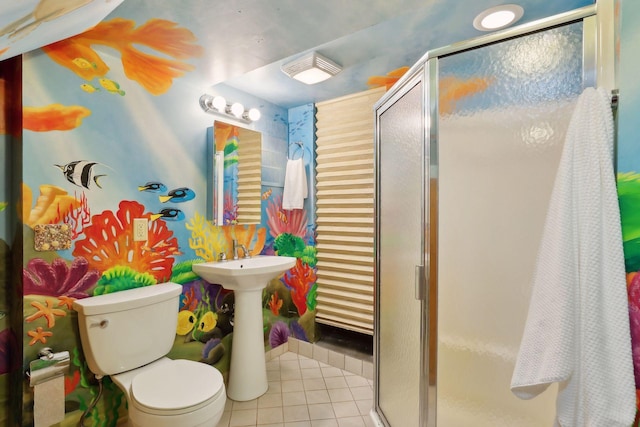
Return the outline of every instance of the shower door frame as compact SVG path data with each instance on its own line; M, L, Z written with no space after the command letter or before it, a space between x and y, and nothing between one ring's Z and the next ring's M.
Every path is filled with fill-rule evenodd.
M440 58L561 26L583 22L583 87L604 87L610 90L617 90L617 72L615 52L615 7L618 0L598 0L596 4L584 7L459 43L428 51L374 106L375 120L375 195L374 206L375 228L375 305L374 328L374 399L371 417L378 426L393 427L385 417L380 404L380 335L376 332L380 327L380 216L381 208L380 193L380 123L381 115L390 108L421 80L423 91L423 175L422 192L423 256L422 265L417 265L416 270L424 274L416 274L416 297L421 303L420 334L421 338L419 416L419 427L433 427L437 426L436 409L437 380L436 376L437 354L428 343L437 337L437 315L433 317L429 305L437 312L437 274L431 277L432 255L437 257L437 214L432 217L428 202L437 200L437 194L431 195L432 181L437 189L438 143L439 139L438 128L439 109L438 100L438 62ZM434 397L429 396L433 389ZM430 301L435 295L436 301Z

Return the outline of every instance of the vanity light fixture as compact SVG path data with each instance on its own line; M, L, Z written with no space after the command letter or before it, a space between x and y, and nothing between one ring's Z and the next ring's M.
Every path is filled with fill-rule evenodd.
M246 123L250 123L259 120L261 116L260 110L253 108L246 110L242 104L237 102L229 105L223 96L214 96L205 94L200 97L199 103L202 109L207 113L216 114Z
M473 26L478 30L483 31L493 31L507 27L518 21L523 16L524 10L521 6L514 4L506 4L487 9L477 15L473 22Z
M325 80L335 75L341 71L342 67L333 61L315 52L309 52L309 53L281 66L281 70L290 77L309 85L315 84Z

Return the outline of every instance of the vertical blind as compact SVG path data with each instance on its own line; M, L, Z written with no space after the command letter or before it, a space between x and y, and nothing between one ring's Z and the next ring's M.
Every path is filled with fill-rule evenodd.
M238 166L238 204L237 221L242 224L261 223L261 154L262 150L261 137L260 132L241 131L237 150L239 159Z
M374 225L374 124L373 105L385 92L385 88L378 88L316 104L316 162L317 267L317 279L318 289L316 322L373 335L374 256L373 251Z

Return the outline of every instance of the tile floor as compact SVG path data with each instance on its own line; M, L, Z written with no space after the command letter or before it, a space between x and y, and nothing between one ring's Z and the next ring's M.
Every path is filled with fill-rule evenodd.
M273 427L374 427L369 415L373 398L373 381L294 352L285 352L267 362L267 371L269 383L269 389L266 394L254 400L245 402L228 401L222 418L217 427L239 427L250 426Z

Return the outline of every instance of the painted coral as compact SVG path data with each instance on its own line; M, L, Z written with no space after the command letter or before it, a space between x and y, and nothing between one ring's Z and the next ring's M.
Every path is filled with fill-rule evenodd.
M219 254L225 252L227 246L224 234L221 227L214 225L196 212L190 221L185 224L186 228L191 231L191 236L189 243L190 248L194 250L195 254L206 261L213 261L217 260Z
M281 308L282 308L283 304L283 300L280 299L277 293L273 293L270 298L268 304L270 310L274 315L278 316Z
M275 238L274 245L274 250L281 256L289 256L299 258L304 262L312 267L316 265L317 261L317 251L315 246L306 245L304 241L300 237L287 233L282 233Z
M84 298L90 295L90 290L97 282L100 277L100 273L94 269L90 269L88 261L83 257L76 257L69 266L63 258L57 258L50 263L40 258L32 258L23 270L23 295L34 295L53 296L57 297L64 296L76 298Z
M268 228L271 236L276 237L283 233L287 233L292 234L306 240L308 231L307 227L308 223L306 211L301 209L291 210L284 210L281 208L282 204L282 196L280 195L269 201L266 210Z
M38 224L55 224L72 211L82 207L82 201L73 196L69 195L65 190L59 187L51 185L41 185L39 188L39 195L33 207L33 194L31 188L23 182L22 187L22 209L21 218L23 223L31 227Z
M68 225L71 230L71 239L74 240L83 232L84 228L90 224L91 212L88 204L88 200L83 190L78 199L74 192L74 198L77 203L73 206L77 206L77 207L69 209L64 212L59 209L58 212L58 216L54 222L62 222Z
M85 80L104 77L110 69L91 45L103 45L120 52L122 65L125 75L138 83L153 95L159 95L168 91L175 79L196 68L184 60L203 55L203 48L193 43L196 39L192 32L170 21L161 19L151 19L137 28L134 21L120 18L116 18L108 21L103 21L90 30L78 35L44 47L43 51L59 64L69 69ZM146 53L156 51L157 54Z
M230 242L235 239L240 245L244 245L249 250L251 257L260 254L264 246L266 238L266 229L262 227L258 228L257 224L251 224L247 225L240 225L224 227L224 231L227 242ZM232 255L230 249L227 254L228 258Z
M307 310L307 294L315 283L317 281L315 270L305 263L303 263L301 259L297 259L294 267L284 274L283 280L285 284L291 291L291 297L297 309L300 316L302 316Z
M151 213L145 211L144 206L134 201L120 201L118 212L105 211L92 217L91 225L84 229L85 238L81 240L76 240L73 255L86 257L91 267L103 272L117 266L125 265L138 272L146 272L154 276L158 282L166 282L171 276L171 272L174 261L173 255L178 251L177 239L173 236L173 232L168 229L164 220L159 219L150 223L147 242L138 242L133 240L133 228L132 223L134 218L149 218ZM147 248L158 248L152 251Z
M120 291L130 289L153 285L157 283L156 278L151 274L144 272L138 272L125 265L123 266L115 266L104 272L97 284L94 290L94 295L101 295Z

